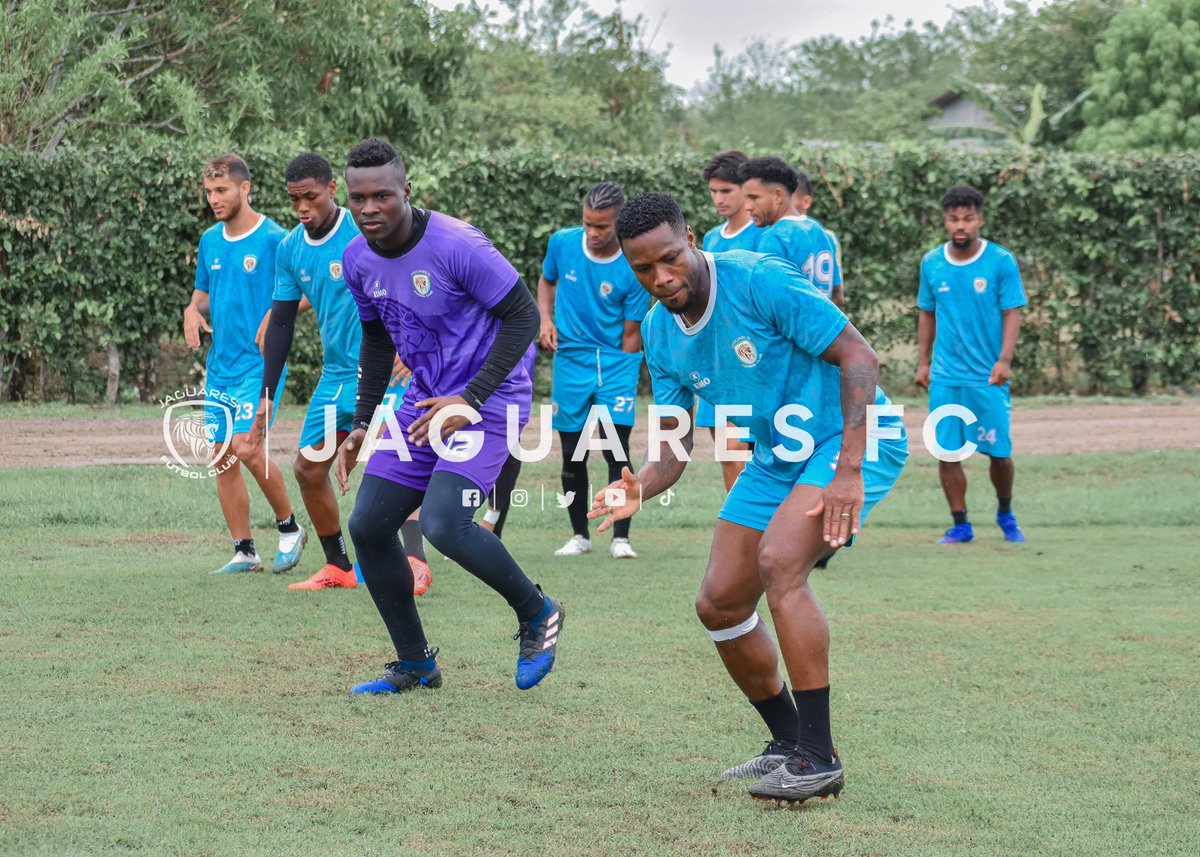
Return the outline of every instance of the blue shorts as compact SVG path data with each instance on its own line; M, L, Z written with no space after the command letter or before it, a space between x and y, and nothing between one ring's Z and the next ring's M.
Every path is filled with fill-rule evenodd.
M356 404L357 378L342 380L331 379L322 374L314 390L306 415L298 447L324 447L327 433L349 432L354 415ZM335 448L337 443L336 435L332 441Z
M259 372L234 384L219 384L210 381L206 383L205 422L206 435L216 444L223 444L233 435L248 433L252 427L260 397L263 373ZM287 377L287 369L285 365L275 392L269 425L273 424Z
M1012 449L1010 428L1011 400L1009 385L995 386L955 386L932 383L929 389L929 407L931 412L939 407L950 404L963 406L973 413L975 420L969 424L958 417L945 417L938 422L935 432L937 443L944 449L951 451L958 450L968 442L976 444L980 452L996 458L1011 457Z
M781 504L797 485L809 485L824 488L835 476L842 438L837 434L817 446L808 460L800 464L788 464L774 468L757 455L749 461L726 498L718 515L720 519L761 531L765 530ZM879 440L879 455L875 461L864 459L862 469L864 489L864 504L860 514L860 531L873 507L888 494L900 476L908 455L907 437L901 428L901 438Z
M387 388L381 406L393 412L397 411L400 408L403 401L404 395L410 384L412 376L410 374L403 380Z
M636 398L642 354L578 348L556 352L553 361L552 401L553 416L552 425L554 430L572 432L584 430L592 405L606 406L614 425L634 425L636 413Z

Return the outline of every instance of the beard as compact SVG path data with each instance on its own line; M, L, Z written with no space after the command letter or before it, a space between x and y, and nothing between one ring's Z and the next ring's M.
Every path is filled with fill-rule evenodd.
M970 247L972 240L970 237L960 241L952 236L951 241L952 245L957 249L964 250Z
M222 222L229 222L236 218L242 207L242 202L240 201L226 206L226 212L224 217L218 218Z
M684 303L677 308L663 304L667 311L675 315L682 315L694 309L697 304L696 291L689 287L687 297Z

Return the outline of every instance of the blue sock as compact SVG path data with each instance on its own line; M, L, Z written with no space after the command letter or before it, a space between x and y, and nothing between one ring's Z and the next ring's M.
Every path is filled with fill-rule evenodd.
M548 618L553 608L553 606L549 598L543 595L543 599L544 601L542 609L532 619L528 620L530 623L535 624L539 623Z
M415 661L407 660L401 660L401 666L406 670L412 670L424 672L430 672L436 665L436 660L431 657L424 660Z

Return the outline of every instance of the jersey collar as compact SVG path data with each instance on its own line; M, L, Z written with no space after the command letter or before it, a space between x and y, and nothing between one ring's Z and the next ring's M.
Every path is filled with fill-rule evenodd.
M722 238L729 240L734 238L746 231L754 223L753 218L750 218L742 227L732 234L727 231L728 227L728 220L721 226L719 234Z
M313 240L308 234L307 231L302 229L305 242L311 246L321 246L331 239L332 236L338 232L342 225L343 220L347 212L345 208L339 207L339 213L336 221L333 227L322 238Z
M717 276L713 254L709 252L701 251L707 262L710 278L710 290L708 303L701 318L692 326L687 326L680 315L671 314L676 323L685 335L693 336L702 331L712 316L717 298Z
M966 260L958 260L952 257L950 253L950 242L945 243L943 249L945 259L949 264L957 266L967 266L979 260L985 251L988 245L987 240L980 238L980 246L977 252L970 258Z
M222 235L225 240L232 243L240 241L255 233L265 220L266 218L264 214L260 214L258 220L252 228L246 232L236 237L230 237L227 231L226 224L222 222Z
M605 258L594 256L588 249L587 244L586 231L581 236L581 244L582 250L586 258L594 263L604 265L610 264L623 257L623 251L619 248L615 255Z

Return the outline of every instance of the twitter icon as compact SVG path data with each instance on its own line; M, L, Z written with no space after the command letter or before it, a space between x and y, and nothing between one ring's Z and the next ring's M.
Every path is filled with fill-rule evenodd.
M558 507L564 509L570 507L576 496L576 491L569 491L565 494L557 494L556 497Z

